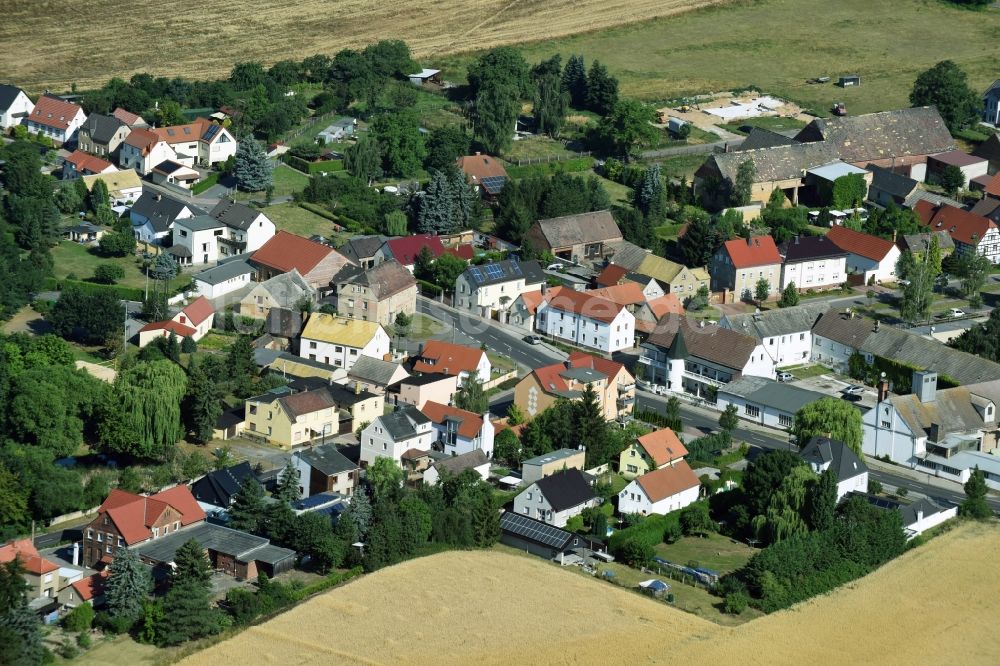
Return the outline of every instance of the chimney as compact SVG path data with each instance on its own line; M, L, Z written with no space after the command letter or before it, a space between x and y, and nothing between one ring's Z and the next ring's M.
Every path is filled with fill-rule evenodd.
M748 237L747 240L748 247L753 247L753 239L752 237Z
M72 562L74 566L79 566L80 544L79 542L74 542L73 547Z
M936 388L938 376L936 372L924 370L925 371L914 371L912 378L912 385L911 390L918 398L921 403L928 403L935 402L936 398Z
M800 241L800 237L799 235L795 235L794 238L794 244L797 245L798 245Z
M943 426L939 423L935 421L932 421L928 430L928 440L932 442L939 442L945 434Z
M886 400L888 396L889 388L889 384L888 380L884 376L884 372L882 377L877 384L877 388L878 402L882 402Z

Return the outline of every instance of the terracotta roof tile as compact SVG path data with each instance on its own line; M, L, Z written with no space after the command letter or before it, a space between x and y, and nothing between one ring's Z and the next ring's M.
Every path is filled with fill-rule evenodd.
M42 125L63 130L67 129L70 123L81 110L80 106L70 103L49 95L42 95L36 103L28 118L32 122Z
M883 260L893 247L893 242L847 228L843 226L833 226L827 236L835 245L846 252L861 256L877 261Z
M607 287L617 285L626 277L629 271L624 267L614 264L608 264L596 278L596 284L603 287Z
M996 225L992 220L962 209L946 205L936 208L932 217L928 222L924 222L924 215L921 215L921 222L932 231L944 231L948 233L954 242L976 246L983 237Z
M482 186L489 194L498 194L505 184L508 175L501 161L493 156L478 154L468 156L462 156L456 159L457 168L464 173L471 184ZM505 181L489 181L489 186L483 181L488 178L503 178Z
M426 234L416 235L389 239L386 244L393 257L402 265L407 266L414 264L422 248L426 246L435 259L444 252L444 247L441 242L440 237Z
M643 291L643 286L635 282L627 282L623 284L618 284L593 290L586 292L611 301L620 305L635 305L646 301L646 297Z
M298 270L300 274L306 275L334 250L331 248L303 237L282 230L279 231L252 255L252 260L257 263L284 272L289 272L294 268Z
M724 245L724 251L728 254L733 265L737 268L744 268L777 264L781 264L781 258L772 236L754 236L747 240L740 238L727 241Z
M156 133L144 128L135 128L127 136L124 143L140 150L143 156L147 155L160 140L160 138Z
M22 539L9 542L0 547L0 563L8 563L17 558L24 570L31 574L40 575L57 570L58 566L39 554L31 539Z
M648 301L648 305L654 316L659 319L668 314L683 314L684 311L683 306L677 294L670 293Z
M215 312L214 308L209 300L205 297L201 296L185 307L182 312L188 319L192 325L197 326L203 322Z
M686 456L688 451L672 429L664 428L636 438L637 442L653 460L658 467Z
M591 319L611 323L625 307L614 302L586 292L582 292L566 287L556 287L549 290L545 296L545 300L550 308L566 312L571 312Z
M146 540L152 535L150 528L162 514L168 505L181 514L181 524L186 525L204 520L205 514L196 501L187 486L178 486L148 497L114 489L99 509L99 515L107 515L112 520L128 546Z
M661 468L638 477L636 481L643 490L651 502L656 502L694 487L700 486L700 482L685 460L674 465Z
M467 439L473 439L478 436L483 426L483 417L472 412L458 408L434 402L427 401L421 411L433 422L442 426L449 419L458 421L458 434Z
M82 579L72 584L72 587L82 601L90 601L96 596L103 594L106 581L110 574L110 569L105 570Z
M610 378L616 377L625 366L621 363L598 356L579 351L575 351L569 355L568 360L571 367L576 368L590 368L598 371L606 375Z
M175 333L179 337L187 337L195 335L197 332L194 328L172 320L156 322L148 323L140 329L140 332L145 332L157 330L163 330Z
M476 370L485 353L481 350L437 340L429 340L413 367L413 371L428 373L441 373L456 376L463 372L469 373ZM481 381L486 381L490 378L482 377Z
M73 164L76 170L81 173L88 171L92 174L99 174L110 168L114 170L114 165L107 161L79 150L76 150L66 158L66 162Z
M137 123L142 120L141 116L130 112L118 106L112 113L112 116L118 119L130 127L134 126Z

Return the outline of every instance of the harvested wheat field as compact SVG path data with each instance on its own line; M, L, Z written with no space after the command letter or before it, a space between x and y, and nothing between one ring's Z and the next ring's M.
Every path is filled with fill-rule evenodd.
M403 563L326 593L278 617L182 662L193 666L238 663L273 664L370 663L374 664L649 663L717 664L722 663L886 663L1000 663L1000 639L993 626L1000 609L1000 577L994 573L994 553L1000 552L1000 527L966 524L907 554L869 577L827 596L730 630L613 586L568 572L541 560L498 552L451 552Z
M9 80L36 92L44 87L64 88L75 82L82 88L101 85L110 78L145 71L158 75L208 78L228 73L235 61L258 59L268 63L284 59L298 59L318 53L332 54L343 48L363 46L380 39L405 39L418 56L468 51L505 44L550 38L671 15L692 8L718 4L726 0L413 0L393 3L380 0L243 0L237 3L220 0L136 0L125 7L116 0L0 0L0 80Z

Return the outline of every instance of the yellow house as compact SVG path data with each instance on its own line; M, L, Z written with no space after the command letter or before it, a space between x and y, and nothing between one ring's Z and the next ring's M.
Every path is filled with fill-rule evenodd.
M338 385L330 385L294 393L287 387L282 387L261 395L250 398L245 402L245 419L243 432L245 436L286 449L323 441L341 434L350 432L382 415L384 408L384 398L366 391L353 391Z
M677 294L680 299L693 294L702 286L709 287L710 277L706 269L702 267L689 268L656 255L650 254L643 259L636 272L653 278L666 287L667 293Z
M664 428L639 437L620 454L619 465L619 472L626 478L630 479L674 464L689 453L671 428Z
M537 368L519 381L514 390L514 402L528 418L533 418L547 409L559 398L574 400L580 399L585 388L589 384L595 392L602 411L607 420L615 420L625 414L631 413L635 400L635 379L622 364L606 359L581 352L573 352L565 362Z

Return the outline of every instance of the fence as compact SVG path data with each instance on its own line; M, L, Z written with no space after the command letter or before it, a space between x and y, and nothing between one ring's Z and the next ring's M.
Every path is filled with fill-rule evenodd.
M589 157L593 155L591 151L584 151L571 154L563 155L551 155L543 157L534 158L514 159L503 155L503 159L509 163L518 166L528 166L536 164L541 164L553 162L558 162Z
M318 116L314 116L306 119L296 128L282 135L281 140L287 144L301 137L320 123L326 122L339 115L336 111L329 111Z
M505 374L501 375L483 383L483 389L488 390L501 384L509 380L517 377L517 371L511 371Z

